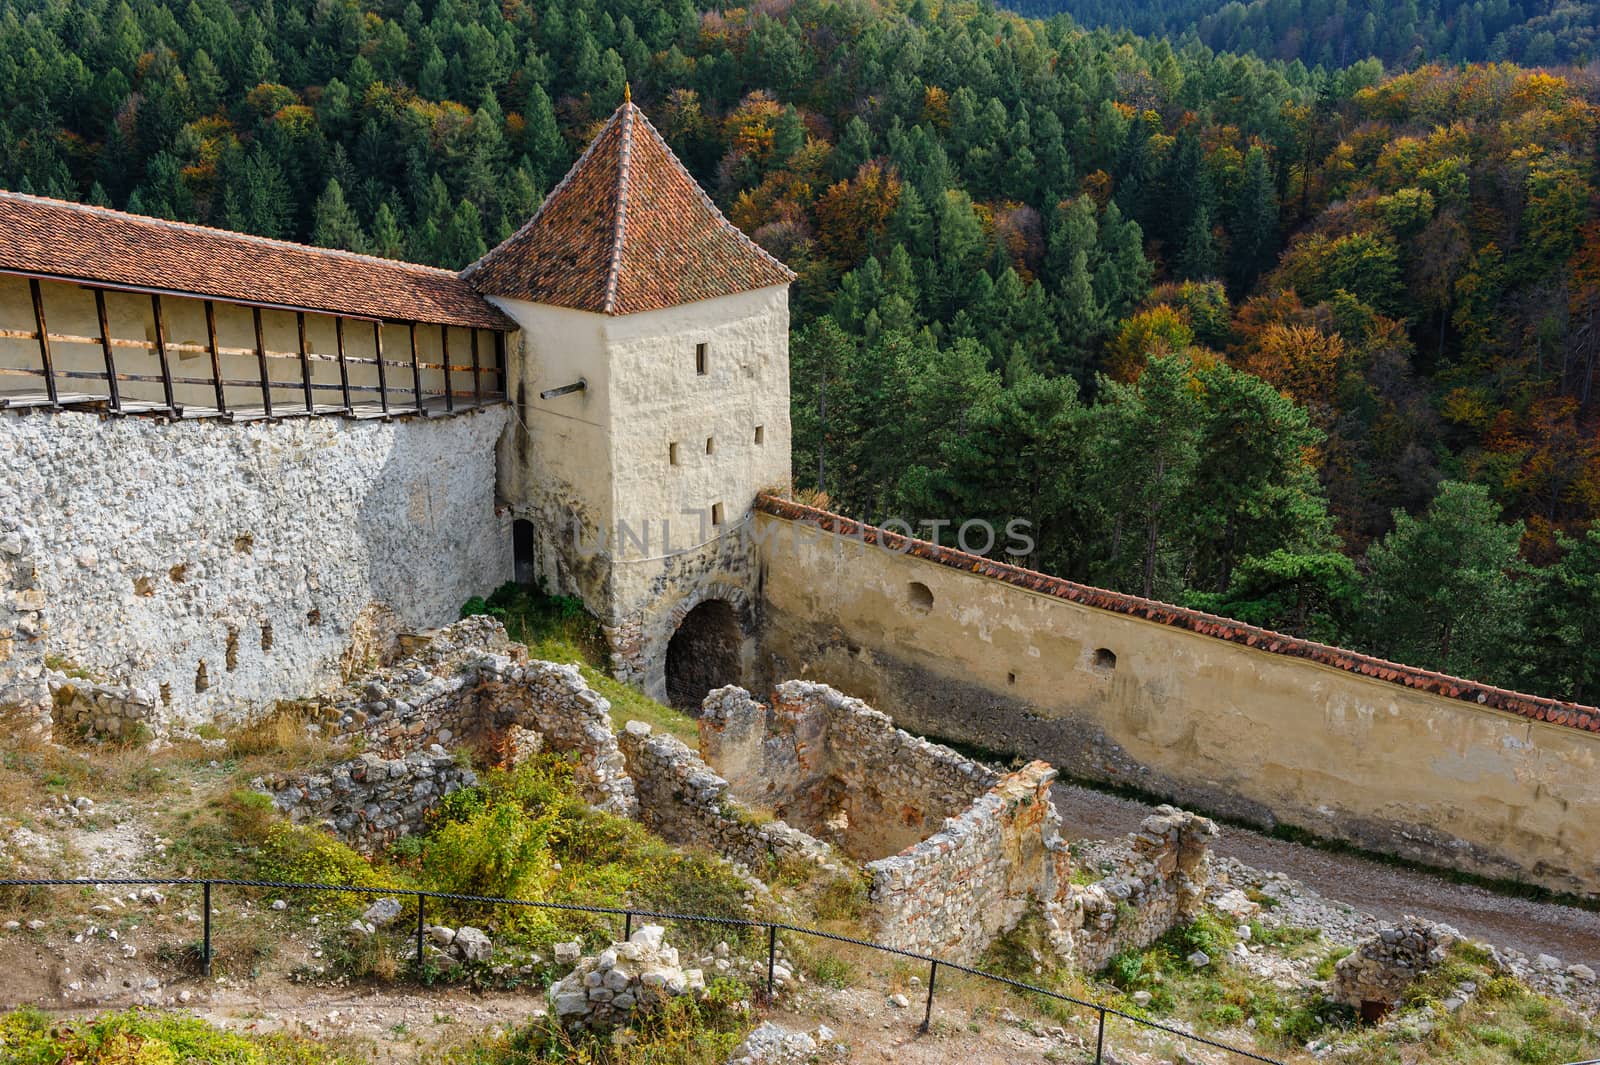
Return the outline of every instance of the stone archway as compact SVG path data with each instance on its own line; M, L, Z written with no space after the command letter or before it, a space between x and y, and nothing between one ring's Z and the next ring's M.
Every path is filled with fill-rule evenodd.
M743 636L738 611L732 603L724 599L706 599L685 615L668 642L665 665L665 681L667 701L676 708L697 712L706 694L711 690L741 681L741 651Z

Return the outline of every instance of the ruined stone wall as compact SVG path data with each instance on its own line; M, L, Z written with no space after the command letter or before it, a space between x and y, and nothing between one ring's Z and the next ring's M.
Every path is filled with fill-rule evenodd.
M620 737L621 748L638 796L639 818L649 829L671 842L703 845L758 872L765 872L774 861L792 858L832 870L837 868L826 845L780 820L767 820L732 796L728 781L717 775L694 752L674 736L654 732L646 722L629 721Z
M496 511L493 449L508 417L503 406L448 418L358 421L327 417L233 424L215 420L180 422L68 412L0 413L0 706L45 713L51 702L47 672L135 690L156 709L153 726L181 725L258 709L323 687L384 649L398 630L434 626L455 618L462 601L507 579L511 572L509 519Z
M1057 935L1058 948L1081 969L1092 971L1103 968L1113 956L1125 950L1145 948L1175 926L1188 923L1200 915L1211 880L1210 843L1218 832L1211 820L1165 805L1143 821L1139 831L1128 836L1128 854L1113 873L1089 885L1072 885L1066 905L1048 914Z
M933 955L962 964L974 963L996 936L1014 927L1031 904L1038 903L1052 913L1068 902L1072 858L1059 834L1059 818L1049 794L1056 770L1039 761L1007 776L960 814L947 820L939 832L899 853L866 865L871 878L870 897L880 917L876 939L892 946Z
M471 749L486 761L508 763L541 749L576 753L580 769L580 784L588 802L627 817L635 810L634 794L612 726L609 701L588 687L576 665L527 660L526 648L510 641L498 620L481 616L464 619L436 634L418 653L361 681L354 689L330 704L329 714L337 731L362 735L371 750L396 758L433 744Z
M320 825L349 842L363 853L373 854L397 838L423 831L428 813L447 795L478 782L475 773L436 743L398 758L386 758L374 752L312 771L255 780L252 787L271 795L275 806L297 822Z
M745 801L759 804L835 844L853 857L868 859L896 853L938 831L945 819L965 809L999 780L993 771L942 746L897 729L888 716L823 684L788 680L775 688L770 706L759 703L741 688L727 687L711 694L703 704L699 721L701 753Z
M1363 672L1268 648L1294 643L1283 637L1218 638L1239 628L1220 619L1164 623L1184 611L1154 603L1109 610L1045 591L1052 579L1035 574L1004 580L983 574L984 560L959 559L961 566L837 538L799 521L760 512L756 532L764 547L757 684L804 675L869 701L908 729L1012 754L1046 759L1070 776L1138 787L1187 805L1267 826L1282 822L1405 858L1587 894L1600 893L1600 822L1576 814L1600 806L1600 734L1537 719L1539 715L1585 723L1586 715L1540 704L1525 714L1492 706L1524 706L1501 693L1389 666Z

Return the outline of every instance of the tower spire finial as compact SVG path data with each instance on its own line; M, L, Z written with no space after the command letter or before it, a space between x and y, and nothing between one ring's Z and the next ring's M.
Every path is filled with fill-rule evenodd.
M626 81L625 80L624 95L624 104L631 104L631 83Z

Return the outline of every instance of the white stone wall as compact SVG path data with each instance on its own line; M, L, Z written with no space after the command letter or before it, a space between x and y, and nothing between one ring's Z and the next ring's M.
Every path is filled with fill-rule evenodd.
M510 578L510 517L496 511L494 449L509 416L503 406L448 418L358 422L333 417L233 424L218 421L168 422L147 418L110 419L86 413L0 413L0 707L45 701L44 667L70 664L97 680L133 685L155 697L160 725L192 723L308 693L335 679L354 643L357 658L397 629L433 627L457 618L461 602Z
M502 490L518 516L535 524L539 571L552 590L578 595L606 625L620 676L658 698L665 697L664 655L667 642L687 611L707 597L734 599L746 626L757 571L748 532L756 493L789 481L790 448L787 286L771 287L641 314L608 316L495 297L492 301L523 327L514 343L512 382L519 422L507 436L500 455ZM588 385L583 392L541 401L539 393L581 379ZM696 365L699 344L706 345L705 374ZM719 504L722 523L712 524L712 509ZM575 544L574 528L581 529L585 546Z

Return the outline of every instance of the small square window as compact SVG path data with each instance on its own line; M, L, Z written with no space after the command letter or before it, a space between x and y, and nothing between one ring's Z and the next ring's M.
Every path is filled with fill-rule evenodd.
M758 424L754 430L754 443L759 446L764 444L764 427Z
M679 447L677 442L671 442L669 445L669 464L675 466L679 464Z
M715 452L715 441L713 437L708 437L705 446L705 453L712 456Z
M708 373L708 345L704 342L696 344L695 348L696 364L696 369L697 375L703 376Z
M720 502L712 504L712 526L719 526L723 524L724 516L723 504Z

